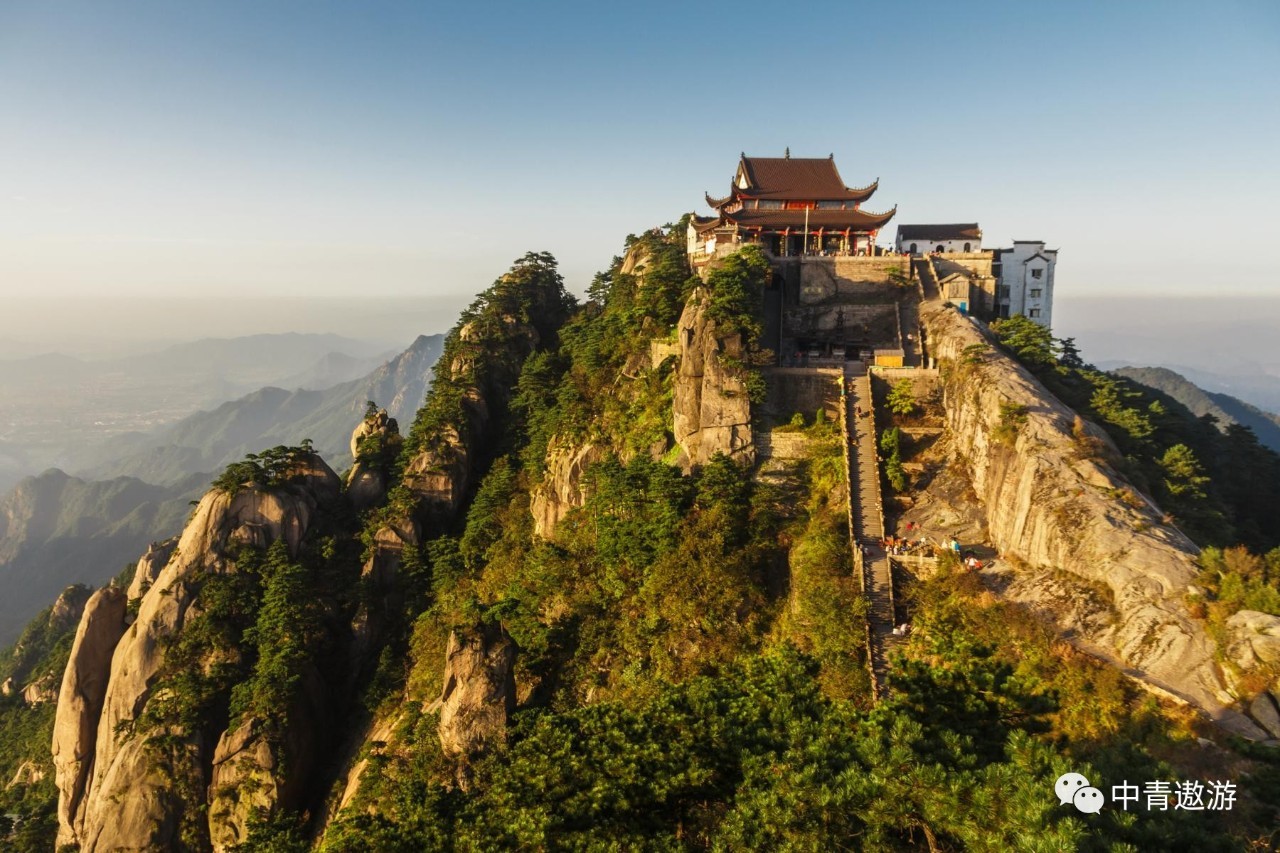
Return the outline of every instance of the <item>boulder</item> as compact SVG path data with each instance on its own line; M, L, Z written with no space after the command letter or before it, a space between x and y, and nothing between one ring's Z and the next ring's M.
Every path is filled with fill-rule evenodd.
M1229 638L1227 652L1229 660L1242 670L1248 670L1261 666L1280 664L1280 617L1256 611L1240 610L1225 620Z

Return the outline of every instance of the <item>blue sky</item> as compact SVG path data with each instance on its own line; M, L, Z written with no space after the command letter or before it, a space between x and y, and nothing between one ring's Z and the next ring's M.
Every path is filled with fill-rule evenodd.
M618 251L625 234L675 219L727 185L739 153L835 157L849 184L882 179L872 210L899 205L898 222L980 221L990 245L1036 237L1060 248L1059 294L1280 293L1272 252L1280 220L1280 3L939 3L457 4L278 2L0 2L0 295L243 296L361 298L475 293L526 250L552 250L577 290Z

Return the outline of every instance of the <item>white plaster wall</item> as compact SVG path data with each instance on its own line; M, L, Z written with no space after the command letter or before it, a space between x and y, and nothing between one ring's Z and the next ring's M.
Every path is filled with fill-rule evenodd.
M1056 255L1056 250L1046 250L1044 242L1019 242L1014 245L1013 250L1001 253L1002 266L999 285L1009 287L1009 316L1023 315L1047 327L1052 325L1052 304ZM1041 271L1041 276L1038 280L1032 276L1035 270ZM1039 309L1039 316L1030 316L1033 309ZM1036 290L1041 291L1038 297L1031 294ZM1044 257L1035 257L1038 253Z
M975 252L981 251L981 239L955 240L933 240L927 241L922 239L910 240L903 240L899 238L895 243L896 249L900 252L908 251L912 242L916 243L918 252L924 254L937 251L939 246L943 246L942 251L950 253ZM965 250L966 242L970 248Z

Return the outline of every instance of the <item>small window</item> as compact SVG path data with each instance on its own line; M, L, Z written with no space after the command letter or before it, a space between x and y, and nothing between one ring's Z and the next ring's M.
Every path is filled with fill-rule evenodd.
M1036 280L1042 279L1043 275L1043 269L1032 269L1031 272L1031 277Z
M1029 294L1030 298L1040 298L1042 295L1042 289L1038 288L1031 289Z
M1041 308L1030 308L1027 315L1031 318L1039 318L1041 315Z

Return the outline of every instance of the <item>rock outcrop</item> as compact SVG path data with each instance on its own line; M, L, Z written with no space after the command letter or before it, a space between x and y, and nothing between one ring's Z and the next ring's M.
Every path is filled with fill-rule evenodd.
M388 488L388 467L398 453L401 441L397 420L390 417L385 409L379 409L366 415L353 432L350 443L350 451L355 462L348 476L346 486L348 498L358 510L374 506L382 500Z
M1242 610L1229 617L1226 622L1229 633L1228 657L1231 662L1243 671L1263 666L1280 666L1280 617L1256 611Z
M751 404L740 366L744 355L740 335L721 336L708 313L707 295L704 289L696 288L678 322L680 361L673 392L674 435L682 450L686 467L700 467L718 453L748 464L755 460L751 423ZM726 363L725 358L737 361L737 366Z
M36 785L45 778L45 770L32 761L24 761L17 769L14 775L4 787L8 790L20 785Z
M58 697L58 686L54 676L50 674L42 677L30 683L23 688L22 695L24 702L28 705L35 705L55 701Z
M222 734L214 751L210 768L208 816L210 840L215 851L233 849L247 840L251 819L258 813L269 813L277 807L291 807L299 803L320 760L316 752L317 733L324 728L327 715L316 672L305 675L300 697L289 709L287 725L278 739L270 736L259 719L248 718Z
M533 516L535 535L544 538L552 537L557 526L572 509L583 506L587 497L584 476L590 466L604 458L605 454L601 448L590 442L577 446L566 444L553 439L549 444L546 463L547 469L543 482L534 489L531 496L531 512Z
M1214 658L1214 644L1183 603L1196 574L1196 548L1181 532L1163 522L1163 513L1101 460L1090 457L1072 434L1076 416L1015 361L994 351L976 354L967 347L990 344L968 318L948 309L933 306L922 311L934 355L951 363L944 391L948 436L953 457L959 457L984 511L989 537L1004 557L1017 559L1027 566L1005 593L1050 615L1078 641L1114 656L1136 676L1194 703L1247 735L1260 736L1258 728L1227 709L1235 698ZM1102 592L1109 618L1100 621L1092 614L1090 624L1073 624L1070 611L1055 605L1046 590L1054 570L1067 572ZM1012 437L1001 427L1003 403L1025 407L1025 420ZM1103 431L1086 424L1092 440L1111 446Z
M32 633L39 623L33 623L14 646L9 675L0 686L0 694L5 696L20 695L26 705L36 705L57 700L61 674L44 672L40 659L49 653L48 640L64 635L74 630L92 593L89 587L77 584L64 589L43 617L42 630Z
M125 594L118 590L103 590L99 606L86 608L59 701L55 754L58 758L60 841L79 845L84 852L167 848L176 844L180 820L195 820L191 811L202 804L184 802L174 791L187 791L184 796L202 798L212 780L206 733L184 731L178 722L167 723L161 730L141 730L137 723L152 703L172 700L158 682L169 645L202 610L199 594L202 574L236 572L231 555L237 543L263 547L278 541L294 556L323 503L338 500L341 482L317 455L296 460L282 485L270 488L245 485L235 495L216 489L204 495L166 563L140 601L135 623L124 629ZM226 837L211 811L210 836ZM214 732L216 743L236 737ZM109 674L103 682L104 658L110 659ZM276 764L258 768L269 776Z
M455 631L450 635L446 656L443 691L440 702L439 736L444 755L458 764L458 783L465 788L469 782L468 764L475 757L505 739L507 721L516 704L514 668L517 646L500 624L487 624L462 633Z
M57 633L77 625L92 594L92 590L87 587L77 584L67 588L59 595L50 611L49 620L49 625L52 632Z
M176 536L161 542L152 543L137 562L133 578L128 589L127 596L129 600L139 600L150 588L171 557L178 543Z
M94 593L86 605L72 645L69 661L64 673L56 711L52 749L59 800L58 812L59 830L57 841L59 846L79 844L82 837L86 786L93 767L98 722L107 689L113 652L125 630L126 594L118 588L107 587Z

